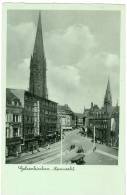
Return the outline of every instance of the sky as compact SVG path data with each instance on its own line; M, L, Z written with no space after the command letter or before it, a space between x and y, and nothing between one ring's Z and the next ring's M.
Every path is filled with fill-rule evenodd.
M120 11L84 11L86 10L79 11L74 10L72 11L52 10L46 11L41 11L44 47L47 65L47 82L49 99L57 102L60 104L68 104L74 112L83 112L84 108L89 108L91 103L98 104L99 108L103 106L104 97L108 79L109 77L113 103L114 106L119 98L119 87L120 79L119 81L120 69ZM8 88L28 89L29 85L30 63L30 57L33 51L38 18L38 11L28 10L9 10L7 16L7 57L6 84Z

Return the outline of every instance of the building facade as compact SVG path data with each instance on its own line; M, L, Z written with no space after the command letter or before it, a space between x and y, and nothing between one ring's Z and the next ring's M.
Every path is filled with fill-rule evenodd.
M52 101L48 99L47 83L46 72L46 61L43 42L42 29L41 19L41 15L39 12L39 16L36 34L34 46L33 53L31 56L30 67L29 91L30 92L25 92L24 101L24 130L25 150L29 150L31 146L32 145L36 146L37 145L41 146L45 144L47 142L51 142L54 140L57 133L57 103Z
M26 91L25 93L24 102L24 115L23 113L24 121L24 127L23 125L24 132L24 136L25 150L29 150L31 146L32 145L34 145L36 147L38 144L40 147L46 144L47 143L54 141L56 139L57 129L57 103L41 97L33 95L29 92Z
M17 154L21 153L23 141L23 135L22 118L22 112L23 110L22 105L20 99L15 96L11 91L10 89L6 89L6 156L15 155L19 155Z
M48 143L56 141L59 136L57 129L57 103L48 99L47 83L46 72L46 60L44 52L43 39L42 34L41 15L39 14L37 29L34 46L33 53L31 57L30 66L29 90L27 91L19 89L8 89L11 91L11 95L7 92L6 111L7 115L6 130L7 142L6 140L7 146L7 150L11 150L9 145L13 145L13 150L17 150L28 151L39 146L42 146ZM19 102L12 106L12 101ZM8 116L10 117L12 115L11 121L9 121ZM10 138L12 138L12 134L14 139L10 141ZM20 140L16 142L15 139ZM23 143L20 141L23 140ZM19 146L22 144L22 147ZM21 149L14 149L19 148Z
M83 116L85 116L81 113L75 113L75 120L76 126L77 128L82 127L83 127L84 123Z
M104 143L108 145L117 145L118 147L119 127L119 109L118 105L114 107L112 105L112 99L109 79L107 85L107 86L104 98L104 104L102 108L100 108L96 105L92 103L90 109L84 109L84 121L85 127L87 130L88 137L89 136L93 137L94 126L95 128L96 137L96 141L98 140L99 142L103 144ZM111 122L114 121L113 123Z
M65 105L61 106L63 105L58 105L57 107L58 123L59 124L58 128L64 131L72 130L72 129L75 125L75 118L74 114L70 108L66 103Z
M114 123L112 129L112 133L113 131L112 136L112 145L117 146L119 145L119 111L120 113L119 108L118 103L117 103L113 110L112 115L112 119L113 117Z

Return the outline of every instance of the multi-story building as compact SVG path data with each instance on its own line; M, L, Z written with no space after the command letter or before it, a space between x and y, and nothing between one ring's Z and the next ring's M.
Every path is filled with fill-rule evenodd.
M24 137L25 149L28 150L30 149L31 145L37 146L35 145L43 146L46 142L50 142L56 139L57 129L57 103L54 102L35 95L33 95L29 92L26 91L25 93L24 102L24 115L23 113L24 119L24 127L23 125L24 133Z
M85 128L87 128L87 133L89 136L93 136L94 127L95 127L96 139L97 140L98 140L102 143L106 143L107 145L111 145L113 137L113 136L115 137L113 143L113 144L117 144L118 142L119 123L119 109L118 105L115 107L112 106L112 99L109 79L108 82L107 87L104 99L104 106L101 108L100 108L92 103L91 104L91 108L89 109L84 110L84 118ZM112 119L116 120L115 121L115 129L112 128ZM114 131L114 133L111 132Z
M23 142L23 135L22 118L22 108L23 110L22 104L19 98L18 98L14 95L10 89L6 89L6 156L13 155L18 155L16 154L21 153L21 149Z
M83 116L85 116L81 113L75 113L75 117L76 125L77 128L82 127L83 127L83 121L84 123L83 119Z
M6 113L6 138L7 153L11 155L15 152L24 151L30 150L31 145L35 146L40 145L38 146L42 146L48 142L52 141L57 140L57 103L51 101L47 99L42 98L38 96L32 95L30 92L18 89L7 89L6 98L7 96Z
M41 15L39 12L39 16L37 28L33 52L32 56L31 54L30 69L29 91L25 93L24 108L25 108L24 113L24 126L25 142L27 147L30 147L31 143L32 135L37 138L38 136L38 141L37 143L37 139L34 144L36 145L36 143L40 145L42 145L47 141L54 139L57 132L56 130L57 120L57 103L52 101L48 99L47 81L46 74L46 61L43 42L42 29L41 19ZM30 110L31 109L33 110L32 114ZM34 128L34 134L33 132L32 128L33 130ZM30 122L29 120L31 120L31 124Z
M112 139L112 143L114 146L118 146L119 144L119 109L118 102L114 108L113 107L112 117L114 121L113 125L111 127L113 132L112 135L113 139L112 137L113 141Z
M17 89L9 89L13 97L17 98L17 102L22 102L22 108L21 110L21 105L17 108L21 111L22 109L22 121L20 118L20 124L17 124L22 126L22 133L19 134L18 132L18 136L22 134L23 138L23 143L22 150L30 150L31 146L41 146L45 144L47 142L52 142L52 141L57 139L58 132L57 131L57 103L52 101L48 99L47 85L46 74L46 60L44 52L43 40L42 33L41 16L39 13L39 16L35 41L33 52L30 63L30 70L29 89L28 91ZM10 97L7 92L7 100L10 101ZM20 132L20 131L15 128L14 130ZM7 104L7 113L8 111L8 102ZM16 124L18 119L16 118ZM7 126L8 128L8 124L7 122ZM17 138L17 134L16 132L16 136ZM15 144L14 147L15 149Z
M74 114L70 108L66 103L65 105L61 106L63 105L58 105L57 107L58 121L59 127L61 130L65 130L65 131L69 130L73 130L72 129L75 125L75 118Z

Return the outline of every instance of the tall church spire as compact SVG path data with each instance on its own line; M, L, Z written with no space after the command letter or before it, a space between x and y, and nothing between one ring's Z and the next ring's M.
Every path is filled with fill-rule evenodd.
M112 108L112 98L111 94L110 83L109 78L108 81L105 95L104 100L104 104L105 110L106 112L110 112Z
M33 56L37 55L38 57L42 56L40 57L44 57L44 49L43 42L42 29L41 18L41 14L39 11L38 23L37 28L35 41L34 45Z
M37 28L35 40L33 52L33 55L31 56L30 67L30 76L29 87L29 91L33 94L42 97L46 99L48 98L47 86L46 77L46 61L44 51L43 39L42 32L41 15L40 11L39 14Z

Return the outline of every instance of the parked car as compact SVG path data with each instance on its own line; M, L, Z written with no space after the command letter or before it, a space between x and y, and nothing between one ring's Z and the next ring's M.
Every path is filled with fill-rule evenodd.
M66 158L65 162L68 164L74 164L81 165L85 164L85 155L84 150L82 146L83 145L78 144L80 145L75 144L71 144L68 150L68 154L67 152L65 159Z

